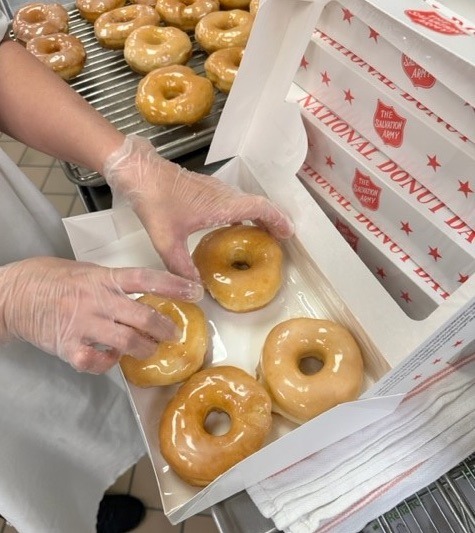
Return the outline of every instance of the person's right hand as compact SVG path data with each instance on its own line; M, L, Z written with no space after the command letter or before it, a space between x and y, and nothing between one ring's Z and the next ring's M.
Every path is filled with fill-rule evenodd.
M58 356L72 365L76 370L97 374L105 372L118 362L122 354L132 352L138 358L150 356L156 348L157 341L175 339L178 335L174 322L153 309L130 298L129 294L150 292L166 297L189 301L197 301L203 297L202 286L166 272L143 268L110 268L57 258L42 257L23 260L0 268L0 340L7 341L15 338L29 342L46 352Z

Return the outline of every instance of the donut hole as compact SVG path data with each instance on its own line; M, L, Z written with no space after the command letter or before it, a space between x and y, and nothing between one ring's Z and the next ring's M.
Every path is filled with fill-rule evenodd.
M24 19L26 23L32 24L41 23L45 22L46 18L45 14L40 10L30 10L30 11L24 14Z
M51 54L57 53L61 51L61 47L58 42L51 41L47 41L42 44L41 51L42 53L50 55Z
M238 22L230 18L226 18L228 19L223 20L216 24L216 27L218 30L225 31L231 30L236 28L240 25L239 24Z
M316 374L320 371L323 366L323 363L318 355L311 353L307 354L304 354L300 359L298 363L298 368L302 374L310 376Z
M249 263L243 260L234 260L231 265L234 269L243 271L247 270L251 268Z
M130 14L120 14L122 15L117 14L117 15L113 17L113 23L118 24L123 24L131 22L135 20L136 19L136 15Z
M219 409L212 409L207 415L204 421L203 426L207 433L214 436L221 436L227 434L231 427L231 420L230 416L226 412Z
M159 46L163 44L168 40L161 35L156 34L158 33L154 33L148 35L143 39L145 43L146 44L150 46Z
M162 92L164 100L172 100L182 95L184 91L181 91L178 89L174 87L165 87Z

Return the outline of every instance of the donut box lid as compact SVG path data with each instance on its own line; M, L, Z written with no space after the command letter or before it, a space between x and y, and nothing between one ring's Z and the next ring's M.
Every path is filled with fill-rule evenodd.
M231 158L216 174L225 181L249 192L265 194L284 208L294 220L296 235L284 244L287 255L285 283L278 298L265 308L254 313L235 314L223 311L207 294L201 304L212 327L212 364L232 364L254 374L265 337L273 324L291 316L307 315L332 318L346 326L353 332L364 352L366 369L364 391L359 400L342 404L298 427L277 416L268 444L202 489L189 486L174 475L160 455L156 430L161 411L174 391L173 387L141 389L125 384L154 468L162 499L163 508L171 523L177 523L198 513L394 411L405 393L426 379L430 379L446 364L475 350L475 275L471 277L424 320L415 321L409 318L371 274L295 175L306 155L307 139L298 105L292 102L292 82L317 20L329 0L266 0L260 7L242 65L215 134L208 158L209 163ZM108 266L134 266L163 267L139 221L129 209L121 208L67 218L64 221L76 258ZM400 0L401 9L381 0L354 3L369 8L387 30L387 16L380 13L391 8L393 20L404 17L404 9L428 9L422 0ZM414 36L421 29L416 24L395 22L388 30ZM444 41L421 34L421 41L435 51L449 52ZM190 236L190 250L194 247L201 235ZM451 55L463 52L453 49Z
M283 104L318 20L327 4L335 4L335 0L262 0L237 76L224 108L209 150L208 163L219 161L238 155L244 158L254 157L259 146L262 161L281 156L281 148L286 153L290 152L294 144L294 137L287 131L293 120ZM468 110L475 106L475 91L473 83L475 72L475 25L448 15L448 10L442 10L423 0L401 0L395 3L388 0L340 0L339 4L348 13L347 17L356 17L374 29L390 44L411 57L413 61L436 77L438 81L467 103Z

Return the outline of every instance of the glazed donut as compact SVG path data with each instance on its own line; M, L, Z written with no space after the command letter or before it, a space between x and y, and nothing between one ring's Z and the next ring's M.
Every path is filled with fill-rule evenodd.
M99 16L94 23L94 32L99 44L105 48L114 49L123 49L127 38L133 30L145 25L156 25L160 22L160 18L155 9L146 5L136 4L132 4L123 7L114 9Z
M123 355L120 360L120 366L126 379L138 387L145 388L172 384L181 382L200 369L203 364L208 348L208 327L204 313L196 304L163 298L153 294L146 294L137 300L142 303L150 306L160 313L171 318L182 332L179 342L160 342L154 354L146 359L137 359L129 354Z
M168 403L161 417L159 428L159 442L162 455L169 465L180 478L193 486L206 486L224 472L262 447L271 428L272 421L270 397L264 388L251 376L242 370L231 366L220 366L202 370L194 375L178 389L177 393ZM226 433L218 435L206 429L207 416L214 412L225 413L229 418L229 428Z
M150 6L154 8L155 8L156 4L156 0L132 0L128 3L135 4L141 4Z
M206 75L217 89L224 93L229 93L235 78L242 59L244 48L240 47L232 47L217 50L209 55L204 64Z
M74 78L83 70L86 59L86 52L83 44L76 36L63 33L57 33L55 34L45 35L39 36L29 40L26 44L26 49L36 57L49 68L65 80L68 81Z
M203 17L197 24L195 30L195 39L203 50L210 54L218 49L237 46L241 47L245 47L247 43L253 23L254 17L247 11L236 9L234 10L213 12Z
M356 399L361 391L363 376L363 359L357 343L349 331L333 321L302 317L289 319L275 326L266 337L257 372L259 381L263 383L272 398L274 411L297 423L304 423L338 404ZM316 372L306 372L302 367L305 359L319 360L324 365Z
M230 10L234 9L249 10L249 8L250 0L220 0L220 10Z
M165 27L151 25L147 25L136 29L126 38L124 49L124 58L127 63L134 71L144 75L155 69L166 66L176 64L185 64L190 58L192 54L192 43L188 35L180 29L171 26Z
M56 33L68 33L69 19L67 10L59 3L46 4L44 3L29 3L18 9L15 14L12 21L12 30L16 38L21 41L27 42L34 37Z
M198 21L206 15L219 10L219 0L157 0L155 8L167 25L175 26L185 31L193 31Z
M250 0L249 7L249 11L252 16L255 16L257 13L259 6L259 0Z
M205 77L197 75L192 68L181 65L172 65L154 70L146 75L139 83L136 96L136 106L142 116L150 123L156 125L185 124L190 125L199 121L209 113L214 102L214 92L212 83Z
M192 254L193 260L200 274L204 286L213 298L225 309L236 312L247 312L259 309L267 305L276 295L282 285L282 250L279 243L266 231L255 226L239 225L233 225L216 229L206 234L199 242Z
M121 7L125 6L125 0L76 0L75 4L80 14L83 18L89 22L94 23L97 18L102 14Z

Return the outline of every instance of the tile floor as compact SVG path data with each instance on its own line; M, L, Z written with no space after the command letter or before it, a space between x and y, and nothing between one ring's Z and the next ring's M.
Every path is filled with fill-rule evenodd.
M19 166L32 181L50 200L64 217L84 213L85 209L75 185L67 179L58 161L48 156L21 144L4 135L0 134L0 146ZM218 529L209 513L204 513L191 518L176 526L171 525L159 506L160 499L151 464L149 458L145 457L121 477L110 490L111 492L128 493L138 497L143 501L147 508L147 513L144 520L134 533L217 533ZM17 531L0 518L0 533L14 533Z

